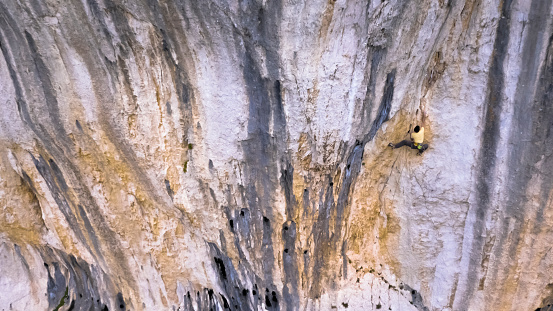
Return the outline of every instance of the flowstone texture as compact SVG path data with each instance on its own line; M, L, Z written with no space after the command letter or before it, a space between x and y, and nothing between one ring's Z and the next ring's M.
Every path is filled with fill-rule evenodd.
M452 310L553 310L553 0L452 1L303 0L146 0L18 1L0 0L0 310ZM420 156L408 148L392 149L386 145L406 139L408 129L421 122L426 114L425 141L431 147Z

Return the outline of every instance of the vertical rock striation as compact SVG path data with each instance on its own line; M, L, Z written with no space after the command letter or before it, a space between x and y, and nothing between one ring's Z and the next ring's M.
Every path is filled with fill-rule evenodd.
M455 1L261 0L157 1L86 0L74 1L0 1L0 292L0 310L549 310L553 305L553 156L553 20L552 0ZM428 115L425 138L431 147L419 158L412 150L387 148L388 143L404 139L407 130L422 120L423 112Z

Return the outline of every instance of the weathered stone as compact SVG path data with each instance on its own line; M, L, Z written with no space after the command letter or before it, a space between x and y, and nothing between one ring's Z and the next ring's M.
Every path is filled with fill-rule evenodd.
M553 304L553 134L553 0L455 1L362 1L358 0L272 1L249 0L169 1L86 0L72 1L0 1L0 310L360 310L550 310ZM420 122L426 112L425 140L431 146L419 158L414 150L388 148L388 143L405 139L408 128Z

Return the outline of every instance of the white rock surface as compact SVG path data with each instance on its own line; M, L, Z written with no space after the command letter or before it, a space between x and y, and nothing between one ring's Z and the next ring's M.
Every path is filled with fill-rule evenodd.
M275 1L248 0L172 1L90 0L70 3L55 1L0 1L0 310L224 310L553 310L553 155L553 47L552 0L458 1L359 1L355 0ZM406 148L392 150L387 144L405 139L408 128L421 122L423 112L428 115L424 138L431 147L420 157Z

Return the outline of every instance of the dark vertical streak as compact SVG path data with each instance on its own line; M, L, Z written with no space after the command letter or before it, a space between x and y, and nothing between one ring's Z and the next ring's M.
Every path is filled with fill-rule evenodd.
M332 248L330 244L330 228L329 224L330 218L330 211L335 207L333 191L333 185L330 181L324 192L325 194L324 200L319 201L319 213L313 229L313 242L315 246L312 257L313 259L312 273L314 277L310 286L309 291L310 297L314 299L319 299L323 290L322 286L322 282L326 280L325 276L321 274L327 271L328 260L331 253ZM321 196L323 193L321 190Z
M494 251L496 258L500 258L506 248L510 258L517 258L517 251L521 238L525 213L528 213L527 202L531 199L526 197L527 192L530 181L536 174L537 164L548 150L542 142L544 130L550 128L552 117L550 105L543 106L542 101L547 95L547 91L542 93L553 80L549 74L546 62L540 77L540 54L543 50L543 44L546 38L544 32L539 30L546 28L550 17L549 13L552 0L534 0L530 8L527 30L527 34L525 38L521 58L523 62L516 90L511 133L511 141L517 143L509 148L508 162L511 169L507 171L507 199L503 213L505 220L501 225ZM505 278L513 275L509 271L515 262L511 262L505 266L493 265L488 274L495 288L505 287ZM551 178L544 174L539 174L543 186L551 188ZM547 197L541 199L540 206L547 205ZM541 87L535 87L538 81Z
M249 115L247 129L249 138L243 144L245 159L244 174L247 183L246 190L246 200L254 222L252 236L263 237L255 239L255 249L250 251L260 250L262 259L261 266L264 289L275 288L272 272L275 266L275 253L273 247L272 234L274 226L273 221L273 196L280 184L286 188L292 186L291 176L284 179L284 184L279 183L278 163L287 168L289 161L284 154L286 143L286 125L282 97L282 86L280 82L280 62L278 52L280 44L278 30L279 19L281 14L281 1L269 1L266 8L253 1L240 2L241 28L247 35L236 32L235 36L236 48L242 56L243 73L249 105ZM271 289L269 300L272 310L279 310L278 294ZM265 62L260 63L257 58L256 46L263 48L266 56ZM288 210L292 209L294 205L290 196ZM263 77L261 72L268 71L268 77ZM294 288L293 284L287 284L289 289ZM258 232L258 228L262 228L262 232ZM269 124L273 125L272 132ZM267 10L272 14L266 14Z
M468 253L470 254L469 265L466 273L467 285L458 296L460 305L467 305L475 290L475 286L470 286L468 282L476 282L480 271L480 267L483 257L482 251L484 247L484 232L486 219L490 205L491 187L493 183L499 137L500 116L502 109L502 97L504 85L504 75L503 68L508 46L511 15L511 0L506 0L502 3L501 16L499 20L488 79L488 94L485 103L484 128L482 136L478 164L478 174L476 182L476 202L469 211L469 215L473 213L475 220L472 229L473 238Z
M29 32L25 31L26 40L30 49L31 56L34 61L35 70L33 72L37 75L37 79L42 87L45 101L48 109L47 110L51 120L50 122L56 131L57 138L63 142L66 138L67 135L60 118L58 103L55 95L53 86L50 78L51 74L47 66L46 66L39 53L35 42Z
M550 104L553 102L553 34L548 39L548 48L545 60L545 65L542 70L536 95L537 100L532 108L533 123L535 126L532 133L535 151L530 153L538 155L544 159L540 166L535 162L535 168L539 170L543 179L540 189L541 199L537 215L538 224L533 233L537 234L540 230L539 225L544 223L544 211L548 206L549 194L553 186L553 153L551 147L553 144L553 105ZM538 161L541 159L534 159Z
M18 45L23 45L23 39L20 33L14 29L16 23L10 15L6 7L0 1L0 46L15 90L17 108L21 119L36 132L33 122L31 119L25 99L22 84L19 80L13 64L17 64L11 58L8 48L8 42L10 41ZM4 33L8 31L8 35Z
M538 235L542 229L543 221L542 214L549 201L549 193L553 185L553 176L547 172L553 172L553 163L551 159L551 139L548 134L553 126L553 110L551 103L553 87L552 60L552 36L548 38L542 29L547 29L550 19L551 0L534 0L531 4L525 38L521 57L523 61L515 95L512 126L510 134L510 141L515 143L510 147L507 160L511 169L507 171L507 195L505 207L503 211L504 220L501 224L493 252L496 258L500 258L506 254L511 258L519 258L519 245L526 234ZM503 291L507 284L514 282L512 271L522 269L524 274L525 266L520 266L520 261L510 261L505 265L500 264L492 266L488 274L491 281L492 290ZM539 199L534 229L526 228L524 224L529 211L535 210L531 203L533 198L528 197L530 184L535 184L538 179L540 187L536 194ZM547 48L544 63L539 57L545 46ZM534 252L539 253L544 250L535 247ZM525 285L521 282L517 287Z
M281 171L281 187L284 191L286 207L286 217L287 221L284 224L281 232L284 243L283 259L284 279L285 279L283 293L283 298L287 305L287 310L297 310L299 307L299 296L298 287L299 279L298 274L299 274L296 249L295 245L296 237L296 224L293 220L295 215L295 211L297 207L296 199L293 193L293 166L289 163L287 163L287 167Z
M298 310L300 304L298 292L298 285L299 281L298 276L298 264L297 259L298 255L295 244L297 231L295 221L289 221L284 224L283 225L281 233L284 244L283 257L284 280L283 297L287 306L287 310Z
M367 63L371 63L369 78L366 91L365 98L363 101L362 115L364 119L362 120L362 124L370 124L371 114L371 105L374 100L377 78L379 66L386 53L386 50L377 47L371 49L372 53L367 53Z
M342 239L344 235L343 228L350 207L349 196L354 191L355 182L360 171L365 144L371 141L384 122L388 120L394 92L394 86L396 70L394 68L387 76L383 94L377 115L370 129L361 142L357 142L348 156L341 186L338 192L338 199L334 203L334 195L331 194L335 191L334 185L331 178L328 178L329 186L320 194L325 193L325 199L320 205L318 217L313 229L314 241L315 248L313 256L314 263L312 268L314 277L309 293L311 298L318 299L322 292L322 288L321 283L325 278L334 279L333 277L322 275L318 271L329 271L327 264L340 248L341 255L347 253L347 241ZM333 230L331 231L330 220L335 212L332 226ZM344 267L344 262L342 266L345 275L347 270Z
M295 197L293 193L293 174L294 170L293 166L289 163L287 163L287 167L281 171L281 175L280 184L284 191L286 207L286 217L289 221L294 218L294 213L296 202Z

